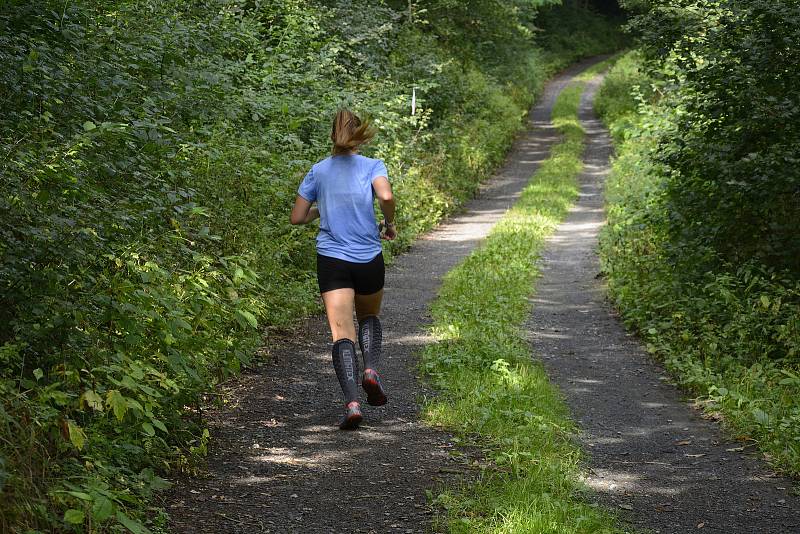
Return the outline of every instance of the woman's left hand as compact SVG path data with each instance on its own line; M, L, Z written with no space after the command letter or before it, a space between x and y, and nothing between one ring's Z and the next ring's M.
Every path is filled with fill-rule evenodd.
M380 222L381 235L381 239L390 240L394 240L397 236L397 231L394 223L388 223L384 220Z

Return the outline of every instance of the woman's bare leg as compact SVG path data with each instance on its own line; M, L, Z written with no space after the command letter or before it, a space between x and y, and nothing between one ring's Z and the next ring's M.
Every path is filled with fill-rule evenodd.
M355 344L356 333L353 321L354 301L354 289L344 288L325 292L321 295L324 302L333 340L332 357L334 368L343 393L347 412L338 425L342 429L353 429L357 428L362 419L358 401L358 386L357 379L359 372Z
M355 342L356 338L356 334L353 321L354 301L355 294L353 288L342 288L321 293L330 327L333 341L335 342L342 339L348 339Z
M382 289L375 293L367 295L355 295L355 310L359 322L363 319L369 316L378 316L380 312L383 294L384 292Z

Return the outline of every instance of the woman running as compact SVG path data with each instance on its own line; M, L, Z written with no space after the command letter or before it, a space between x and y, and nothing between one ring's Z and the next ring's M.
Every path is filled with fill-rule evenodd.
M339 424L340 429L356 429L362 419L359 401L357 378L359 369L355 346L356 333L353 318L354 309L358 320L358 341L363 355L364 371L361 380L369 405L380 406L387 401L377 369L381 351L382 333L379 315L383 295L384 271L381 238L392 240L397 236L394 224L395 205L386 167L382 160L368 158L358 154L358 148L372 138L375 132L370 125L348 110L339 110L334 119L331 134L333 155L313 165L299 186L298 193L290 218L291 224L306 224L320 217L319 231L316 241L318 282L333 340L332 356L334 369L344 395L346 412ZM375 218L374 201L377 197L384 218L379 227Z

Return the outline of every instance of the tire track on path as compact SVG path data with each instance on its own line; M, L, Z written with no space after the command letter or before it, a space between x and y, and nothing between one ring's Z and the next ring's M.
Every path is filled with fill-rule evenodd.
M365 420L358 432L340 432L334 425L342 410L341 394L332 369L327 325L323 316L308 319L293 339L272 340L266 350L269 360L254 373L242 376L229 385L237 406L206 413L215 440L208 460L209 478L179 481L166 503L174 532L257 532L348 533L423 532L430 529L432 516L424 492L435 487L442 467L449 461L450 435L419 425L419 398L427 393L416 377L416 351L429 340L425 336L429 302L435 297L442 277L476 247L512 204L548 153L558 134L550 124L551 109L558 94L576 74L602 58L595 58L572 66L547 84L540 102L530 112L527 131L516 140L503 168L481 188L478 197L466 205L464 214L452 218L421 239L388 270L383 314L385 354L380 368L390 401L381 409L364 405Z
M612 146L608 134L593 112L592 103L601 78L597 77L589 83L583 96L580 117L588 136L579 199L569 216L550 239L541 262L542 275L537 284L534 308L528 325L535 353L541 357L551 378L561 388L583 432L581 441L590 458L591 469L586 481L604 503L617 507L634 525L662 533L690 532L698 530L729 533L800 533L800 499L790 493L792 482L775 475L762 461L722 434L717 425L704 419L682 399L680 391L666 382L666 372L646 353L637 339L627 333L606 302L604 286L595 278L600 268L596 251L598 232L604 222L603 181L608 172Z

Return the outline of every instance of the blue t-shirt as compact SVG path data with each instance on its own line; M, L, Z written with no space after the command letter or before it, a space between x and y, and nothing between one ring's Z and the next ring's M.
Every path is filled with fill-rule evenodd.
M298 194L310 202L316 202L320 213L320 227L317 239L317 252L321 255L358 263L367 263L381 252L382 248L374 210L374 194L372 183L374 179L381 176L388 177L386 166L382 160L369 158L356 154L331 156L315 164L307 174L298 189Z

